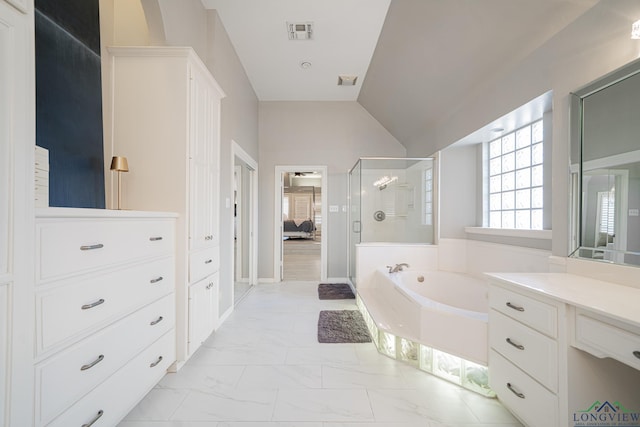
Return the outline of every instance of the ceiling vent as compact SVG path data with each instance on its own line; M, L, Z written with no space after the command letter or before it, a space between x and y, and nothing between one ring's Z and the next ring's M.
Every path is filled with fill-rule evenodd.
M312 22L287 22L287 26L288 34L290 40L311 40L313 35Z
M338 78L338 83L336 83L340 86L353 86L356 84L357 76L349 75L339 75Z

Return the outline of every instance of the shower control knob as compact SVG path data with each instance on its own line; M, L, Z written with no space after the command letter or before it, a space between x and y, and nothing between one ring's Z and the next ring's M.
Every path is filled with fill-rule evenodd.
M375 212L373 216L375 220L380 222L384 220L386 218L386 214L383 211L379 210Z

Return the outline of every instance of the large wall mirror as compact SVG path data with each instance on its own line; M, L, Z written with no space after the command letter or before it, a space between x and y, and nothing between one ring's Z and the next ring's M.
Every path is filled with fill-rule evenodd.
M572 240L573 256L621 264L640 265L640 59L602 78L573 94L571 114L572 118L572 138L571 161L573 203L572 214L573 226Z

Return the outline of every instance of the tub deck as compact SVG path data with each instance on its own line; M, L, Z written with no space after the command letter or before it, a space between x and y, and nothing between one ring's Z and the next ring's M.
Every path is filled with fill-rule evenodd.
M399 313L394 310L390 310L388 304L385 303L373 289L365 289L357 291L366 308L379 330L391 333L395 335L401 336L414 341L420 341L420 334L419 325L412 325L408 322L405 314Z

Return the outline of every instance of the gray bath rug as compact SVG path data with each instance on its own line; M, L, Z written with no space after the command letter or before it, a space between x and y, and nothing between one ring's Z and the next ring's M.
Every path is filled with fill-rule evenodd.
M371 342L371 337L361 313L356 310L324 310L319 313L317 338L319 343L366 343Z
M345 283L322 283L318 285L318 295L320 300L350 299L355 299L355 296L351 289L349 285Z

